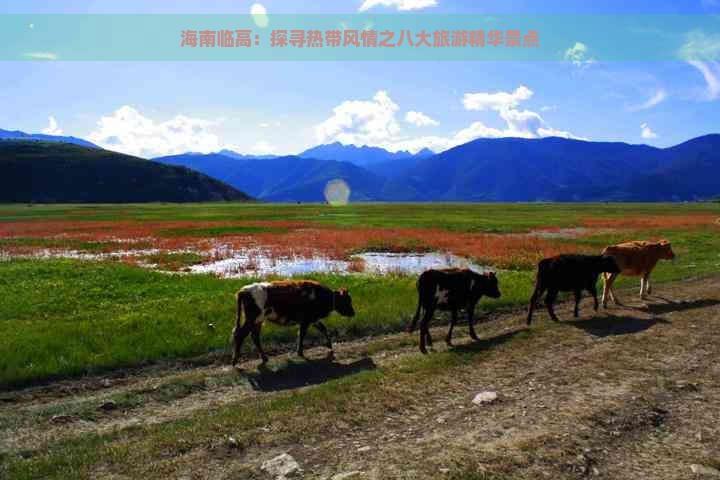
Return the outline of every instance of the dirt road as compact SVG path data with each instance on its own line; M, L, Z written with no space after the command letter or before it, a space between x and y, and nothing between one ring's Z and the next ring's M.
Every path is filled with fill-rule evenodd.
M422 358L412 338L399 334L337 345L335 362L319 347L308 350L309 361L295 360L283 354L273 359L269 370L258 370L254 355L236 371L219 362L203 366L180 364L61 382L0 394L0 460L9 463L53 458L53 445L75 442L92 434L105 435L104 447L127 448L123 463L102 455L78 464L79 476L127 478L272 478L260 468L263 462L285 452L299 463L304 478L331 478L337 474L357 472L353 478L456 478L478 479L565 478L662 479L710 478L720 467L720 276L661 285L647 302L639 302L632 291L623 293L628 305L593 313L588 300L583 301L580 319L573 319L567 304L557 310L562 321L555 324L541 311L530 330L524 326L524 312L501 314L478 326L481 342L471 342L460 324L454 348L448 349L442 341L446 327L434 328L435 352ZM259 411L260 420L212 416L214 411ZM480 391L497 392L497 400L476 406L471 400ZM156 444L160 438L168 447L143 447L143 442ZM210 429L204 417L216 422ZM241 440L233 444L232 431Z

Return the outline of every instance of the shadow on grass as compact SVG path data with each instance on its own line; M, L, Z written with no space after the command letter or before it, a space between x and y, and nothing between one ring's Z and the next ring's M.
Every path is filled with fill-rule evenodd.
M475 353L493 348L512 340L517 337L527 336L532 334L532 331L524 327L522 327L515 330L493 337L487 338L483 338L477 341L473 341L467 344L466 344L451 347L448 351L456 353Z
M596 317L584 320L580 320L566 321L562 323L579 328L596 337L602 337L633 334L644 331L658 324L666 324L671 322L658 317L650 319L639 318L631 316L608 315L604 317Z
M688 301L683 301L677 302L661 297L654 297L660 299L667 303L649 303L640 309L653 314L662 314L696 309L720 305L720 300L714 299L700 299Z
M366 370L373 370L377 367L371 358L365 358L346 364L336 362L331 354L324 358L295 361L290 361L278 370L272 370L266 366L260 365L257 372L245 372L241 374L246 377L253 389L260 391L279 391L298 388L304 386L318 384L350 375Z

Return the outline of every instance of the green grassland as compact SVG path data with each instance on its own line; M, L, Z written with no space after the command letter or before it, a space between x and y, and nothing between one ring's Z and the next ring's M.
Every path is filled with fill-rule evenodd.
M45 380L180 359L208 361L227 351L235 315L234 292L254 279L226 280L207 275L173 275L112 262L47 259L3 259L0 263L0 390ZM0 222L66 220L81 222L101 220L172 221L230 220L235 221L280 220L320 222L342 228L355 225L385 227L442 228L454 231L512 232L551 226L574 227L581 218L596 217L621 219L631 216L716 214L720 217L719 204L658 205L654 204L565 205L369 204L337 208L319 205L198 204L181 205L152 204L148 205L102 205L0 206ZM310 276L332 287L348 286L358 315L350 320L333 314L327 322L337 339L351 339L400 330L414 313L416 298L413 278L402 276L374 276L356 274ZM720 266L720 228L715 224L699 227L632 232L635 237L665 237L672 241L678 259L675 263L661 262L653 278L660 282L716 272ZM495 309L524 306L532 291L534 273L530 270L500 271L501 300L483 299L477 313L479 317ZM294 342L296 331L267 325L262 336L267 347L287 348ZM622 231L564 241L598 248L624 240ZM39 239L5 240L32 243ZM624 284L636 286L636 280L624 280ZM194 257L177 261L193 263ZM248 342L244 351L252 351Z
M707 202L690 204L654 204L646 203L628 204L608 203L586 204L530 204L526 203L510 204L424 203L408 204L378 203L352 204L341 208L315 204L207 203L183 204L155 203L143 204L25 205L0 205L0 222L64 220L83 221L114 221L125 220L148 221L306 221L341 227L363 226L385 228L437 228L451 231L482 232L514 232L549 226L560 227L575 227L581 219L593 217L621 219L631 216L647 216L716 214L720 217L720 204Z

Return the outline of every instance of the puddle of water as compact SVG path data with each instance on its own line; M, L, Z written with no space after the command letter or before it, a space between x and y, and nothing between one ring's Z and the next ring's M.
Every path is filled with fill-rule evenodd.
M395 273L408 274L419 274L428 269L433 268L469 268L480 273L491 270L487 267L479 265L463 257L448 253L441 253L435 252L411 254L395 253L381 253L369 252L355 256L364 260L365 272L381 274Z
M247 254L242 254L234 257L205 264L191 266L188 271L192 273L212 273L225 278L272 275L285 276L293 276L312 273L340 273L348 271L349 261L333 260L322 257L307 258L303 257L275 258L255 252Z
M358 262L363 266L358 270L367 273L384 275L389 273L404 274L418 274L430 268L470 268L479 272L489 271L489 268L476 264L462 257L451 254L433 252L429 253L408 254L369 252L354 256L355 261L334 260L319 256L311 258L298 257L286 258L272 258L262 252L255 251L207 264L191 266L188 270L193 273L212 273L225 278L252 276L276 275L283 276L295 276L313 273L349 273L357 270Z
M207 257L229 257L220 260L189 266L184 273L211 273L224 278L251 277L260 277L270 275L285 277L299 276L314 273L339 273L343 274L358 272L380 275L394 274L417 275L430 268L469 268L481 273L492 269L473 262L463 257L448 253L431 252L425 253L396 253L368 252L356 255L349 261L332 259L319 255L310 258L301 256L283 257L273 257L271 252L260 248L237 251L217 246L212 251L195 252ZM14 258L67 258L83 260L103 260L121 257L133 257L150 255L164 252L158 249L143 249L113 252L91 253L68 250L64 251L47 249L36 252L30 255L7 255L7 259ZM147 268L158 268L153 264L140 264ZM164 253L181 253L186 250L172 250ZM6 254L0 254L0 258L5 259Z
M102 260L123 257L127 257L151 255L157 254L163 251L159 249L150 249L126 250L113 252L91 253L73 250L61 250L43 249L30 254L7 255L8 258L62 258L84 260Z

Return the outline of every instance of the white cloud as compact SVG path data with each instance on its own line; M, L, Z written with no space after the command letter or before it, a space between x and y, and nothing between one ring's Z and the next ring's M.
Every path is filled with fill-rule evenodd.
M58 59L58 54L51 52L30 52L23 55L27 57L36 60L49 60L53 61Z
M468 128L458 133L463 138L470 134L479 137L513 137L534 138L550 136L558 136L568 138L579 138L569 132L557 130L549 126L539 114L533 111L516 109L519 103L532 97L534 92L525 86L521 85L513 92L478 93L466 94L463 99L463 105L468 110L492 110L497 111L501 119L505 121L507 129L501 130L487 127L477 121Z
M720 57L720 33L707 34L701 30L695 30L690 32L686 36L686 41L680 49L678 53L681 59L688 61L707 61L714 60Z
M720 56L720 33L707 34L701 30L696 30L689 32L686 36L686 41L678 51L678 55L681 59L685 60L702 74L707 84L707 88L703 98L706 100L715 100L720 98L720 61L716 61Z
M523 85L521 85L513 92L502 92L502 91L491 93L466 93L463 98L463 104L466 110L498 110L515 107L522 101L529 99L534 94L531 90Z
M658 136L650 127L647 123L643 123L640 125L641 131L641 137L644 139L653 139L658 138Z
M574 65L581 68L587 68L591 66L596 61L593 59L588 57L588 53L589 49L584 43L580 42L576 42L574 46L566 50L564 56L565 60L570 61Z
M272 154L276 151L276 147L265 140L261 140L256 143L251 149L253 153L261 155L268 155Z
M500 119L504 121L506 128L495 128L478 121L447 136L432 136L410 137L402 132L395 117L399 108L384 90L377 92L371 101L345 101L333 110L333 116L315 127L319 143L337 141L346 144L378 146L392 151L405 150L416 152L424 148L440 151L480 138L518 137L535 138L554 136L569 138L581 138L569 132L555 129L548 125L538 113L514 108L522 101L530 98L534 93L526 86L520 86L514 92L470 93L462 97L466 110L489 110L497 112Z
M715 100L720 98L720 62L715 62L689 61L687 62L701 72L707 84L706 91L704 95L704 100Z
M347 144L358 144L375 145L389 140L397 136L400 130L395 114L399 109L398 105L393 102L385 90L380 90L373 97L372 101L351 100L345 101L333 109L333 115L323 122L315 127L317 139L321 143L336 141Z
M410 111L405 114L405 122L409 123L419 127L424 126L438 126L439 122L426 115L421 112Z
M661 87L647 100L641 104L628 107L628 110L633 111L639 111L651 108L659 104L665 100L668 96L668 95L665 89Z
M59 128L59 126L56 120L53 116L49 116L48 119L49 124L48 127L42 130L43 134L59 136L63 135L63 130Z
M220 150L222 146L217 135L211 132L211 128L217 124L216 122L194 118L183 115L177 115L169 120L158 123L151 119L142 115L138 110L128 105L124 105L108 116L101 117L95 129L88 135L88 139L103 148L133 155L149 157L184 153L189 151L207 153Z
M365 11L377 6L393 7L401 11L415 10L420 9L437 6L438 4L436 0L364 0L359 9L359 11Z
M258 125L261 128L269 128L271 125L272 124L265 122L263 122Z
M544 112L547 111L556 111L558 110L558 106L556 105L551 105L549 106L542 106L540 110Z

